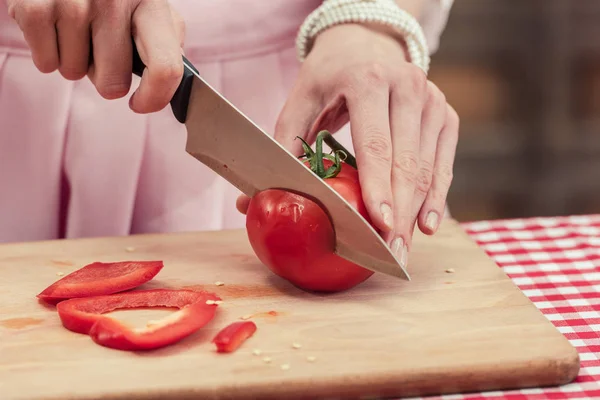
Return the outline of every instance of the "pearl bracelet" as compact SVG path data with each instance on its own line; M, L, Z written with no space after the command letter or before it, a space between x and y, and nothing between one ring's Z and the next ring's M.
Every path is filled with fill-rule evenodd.
M303 62L310 51L317 35L323 31L335 25L346 23L378 23L391 27L402 36L407 46L410 61L419 67L427 74L429 69L430 60L429 51L423 30L417 20L411 15L399 7L394 0L325 0L322 5L312 12L306 19L301 26L296 39L296 47L298 60Z

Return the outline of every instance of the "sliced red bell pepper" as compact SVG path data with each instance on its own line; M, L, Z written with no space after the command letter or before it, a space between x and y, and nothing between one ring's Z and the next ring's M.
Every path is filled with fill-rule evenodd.
M49 303L55 304L65 299L104 295L120 292L134 288L150 280L159 273L163 266L163 261L125 261L108 263L96 262L87 265L80 269L73 272L59 280L41 292L37 297Z
M212 320L218 305L213 303L221 298L212 293L187 290L154 289L150 290L134 291L103 296L70 299L59 303L57 309L59 316L64 327L75 332L89 334L94 341L103 346L123 350L147 350L162 347L174 343L195 332ZM149 324L144 328L131 328L113 318L101 314L119 309L136 308L142 307L175 307L179 310L153 324Z
M224 352L232 352L236 350L249 338L256 332L257 328L255 323L251 321L240 321L232 323L224 328L214 337L213 342L217 348L217 352L223 353Z

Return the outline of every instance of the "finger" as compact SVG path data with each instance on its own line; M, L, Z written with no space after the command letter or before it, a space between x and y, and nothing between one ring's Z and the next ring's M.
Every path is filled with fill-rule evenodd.
M94 9L95 16L91 23L93 54L93 65L90 69L90 77L100 95L107 99L116 99L125 96L129 91L132 79L132 50L130 30L130 9L121 2L104 2L102 8Z
M298 136L312 143L308 136L312 124L319 112L320 101L308 91L304 87L308 85L302 78L298 82L292 90L278 118L275 128L274 135L274 139L279 142L282 146L297 156L302 155L302 147L301 143L297 138Z
M171 13L172 22L175 29L176 35L179 41L180 47L183 48L185 39L186 29L185 22L182 16L171 6L169 6Z
M55 26L56 20L54 4L51 0L13 1L8 2L9 9L9 13L16 21L23 33L25 39L31 51L33 61L37 69L44 73L50 73L56 70L59 66L59 59L56 30Z
M459 134L459 118L452 106L446 105L447 108L445 124L441 132L438 140L432 184L431 188L427 196L419 215L419 226L426 226L428 216L433 212L437 214L440 220L444 213L447 195L453 178L453 166Z
M422 115L421 124L420 151L419 173L417 177L415 193L412 208L412 222L413 226L417 222L417 218L431 187L438 139L446 119L446 100L443 94L432 82L427 81L427 98ZM428 214L424 221L419 221L419 227L424 233L431 234L437 229L440 214L436 210L432 210Z
M251 198L243 194L236 199L236 207L239 212L245 215L246 215L250 202Z
M71 80L77 80L82 78L87 74L89 65L90 37L90 14L91 10L87 1L65 1L60 4L57 10L58 16L56 25L58 38L59 67L59 71L64 78Z
M147 0L140 3L132 16L133 35L140 57L146 66L138 88L130 100L130 107L135 111L141 113L147 113L159 111L167 105L173 96L181 80L183 73L183 62L181 54L180 42L175 29L168 3L164 0Z
M365 88L354 95L349 95L347 99L349 114L352 140L355 151L361 189L366 208L375 226L386 233L393 229L393 204L392 189L390 181L392 157L392 145L390 136L389 97L389 88L386 83L376 87Z
M422 72L415 69L407 69L407 73L400 77L399 82L402 86L394 87L392 91L390 108L391 112L392 148L393 146L392 179L394 224L395 238L392 243L391 248L397 255L401 263L406 266L410 246L412 239L413 225L412 208L420 162L420 135L422 112L426 90L426 77Z

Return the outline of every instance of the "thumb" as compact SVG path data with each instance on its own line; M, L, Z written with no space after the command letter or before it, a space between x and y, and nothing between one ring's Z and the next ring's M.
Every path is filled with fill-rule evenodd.
M246 215L248 210L251 199L247 196L245 194L241 194L236 200L236 207L238 211L242 214Z

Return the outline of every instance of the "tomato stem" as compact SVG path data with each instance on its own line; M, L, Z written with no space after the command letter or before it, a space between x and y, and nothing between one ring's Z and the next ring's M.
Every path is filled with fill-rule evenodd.
M335 152L340 152L346 156L342 160L357 170L357 165L356 160L352 153L348 150L340 143L334 138L332 134L327 131L321 131L324 132L323 139L328 146Z
M306 141L300 137L296 137L301 140L305 154L300 157L301 159L306 158L309 163L311 170L318 176L324 179L336 177L341 170L341 162L343 161L355 168L356 168L356 162L354 156L346 149L327 131L323 130L318 133L316 139L316 148L315 152ZM323 154L323 140L332 150L333 154ZM323 161L325 159L332 161L333 165L326 170Z

